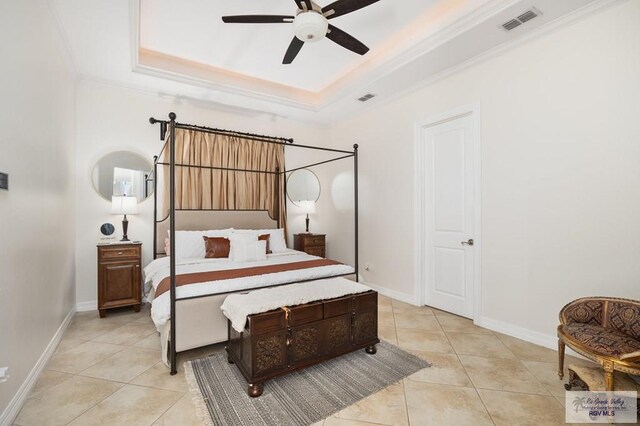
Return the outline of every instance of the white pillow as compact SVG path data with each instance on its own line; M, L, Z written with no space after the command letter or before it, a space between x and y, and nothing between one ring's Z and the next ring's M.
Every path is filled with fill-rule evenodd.
M201 259L205 259L205 245L203 236L214 237L229 237L232 233L234 229L227 229L223 230L191 231L176 231L176 259L188 259L192 258Z
M270 235L269 241L271 253L283 252L287 250L287 248L284 236L284 229L264 229L262 230L234 230L234 235L252 235L257 239L259 235L268 234Z
M266 241L263 240L259 241L248 240L240 238L231 238L230 255L230 259L235 262L244 262L263 261L267 259L266 254Z

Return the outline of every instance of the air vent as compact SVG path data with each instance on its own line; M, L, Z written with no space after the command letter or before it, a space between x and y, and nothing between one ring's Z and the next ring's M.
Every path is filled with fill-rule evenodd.
M502 28L507 31L510 31L521 25L542 14L540 11L535 8L532 8L521 14L515 18L510 20L502 25Z
M513 19L502 25L505 30L509 31L521 25L522 23L516 19Z
M357 99L361 102L365 102L375 97L377 95L369 93Z
M538 16L533 10L529 10L516 18L521 22L524 23Z

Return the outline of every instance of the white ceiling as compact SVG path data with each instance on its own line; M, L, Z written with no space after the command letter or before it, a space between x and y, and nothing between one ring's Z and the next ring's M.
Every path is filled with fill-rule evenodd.
M242 14L274 14L295 15L296 7L292 0L50 0L79 77L110 83L223 108L324 122L406 92L443 72L495 48L518 40L559 18L577 10L587 10L604 1L579 0L382 0L368 7L330 21L364 43L372 49L363 57L346 50L327 39L305 45L292 65L282 65L282 58L293 36L292 24L223 24L220 16ZM542 11L542 15L510 32L501 29L500 25L533 6ZM377 97L365 105L355 100L366 92L377 93ZM318 0L319 6L325 6L331 0Z
M293 24L224 24L219 17L227 15L263 14L296 16L297 6L293 0L264 0L248 1L226 0L183 0L177 8L175 0L141 0L140 17L140 47L207 65L309 91L319 92L350 70L363 64L368 58L357 55L339 46L327 39L314 43L307 42L292 65L282 65L283 56L293 37ZM329 22L359 39L375 52L390 38L397 37L404 28L413 24L424 14L439 4L441 0L402 0L402 7L398 7L399 0L382 0L370 6L337 18ZM468 2L467 8L475 7L489 0ZM326 6L332 0L318 0L318 6ZM460 7L450 7L452 12Z

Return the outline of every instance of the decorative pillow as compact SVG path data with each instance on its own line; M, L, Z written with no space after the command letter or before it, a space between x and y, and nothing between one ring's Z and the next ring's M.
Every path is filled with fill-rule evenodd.
M270 248L274 253L287 251L287 246L285 241L284 228L280 228L278 229L274 229L269 231L270 235Z
M203 236L205 244L205 258L228 258L230 253L230 239L223 237L211 237Z
M266 260L266 240L256 241L249 241L241 239L233 239L231 242L231 260L235 262L243 262L262 261Z
M268 234L270 235L269 242L269 248L272 253L285 252L287 248L284 236L284 229L263 229L261 230L234 230L234 235L256 235L256 237L260 235Z
M264 235L259 235L258 238L259 241L262 240L266 241L266 254L271 254L272 252L270 249L270 234L262 234Z
M233 233L233 229L229 229L225 230L192 231L176 231L176 239L175 243L176 251L175 255L177 259L185 259L192 258L201 259L205 258L205 245L202 236L215 237L228 237Z

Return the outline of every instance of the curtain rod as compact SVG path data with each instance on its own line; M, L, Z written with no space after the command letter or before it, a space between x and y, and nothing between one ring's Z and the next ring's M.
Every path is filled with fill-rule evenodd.
M291 144L295 141L291 138L287 138L263 135L245 132L243 132L225 129L213 128L205 126L194 125L186 123L176 123L174 127L189 130L197 130L212 133L228 135L234 135L243 136L251 138L255 138L264 142L279 141L279 143L287 143ZM158 120L152 117L148 120L152 124L161 123L161 125L166 125L169 121Z
M298 148L303 148L331 152L346 154L353 154L353 151L348 151L330 148L320 147L307 145L293 144L294 140L285 138L265 136L248 133L238 132L230 130L218 129L201 126L179 123L176 122L174 127L182 129L203 131L208 133L244 136L249 139L267 143L276 144ZM169 121L158 120L152 117L148 120L152 124L161 123L161 140L164 140L164 135L166 132L166 125L171 122Z

